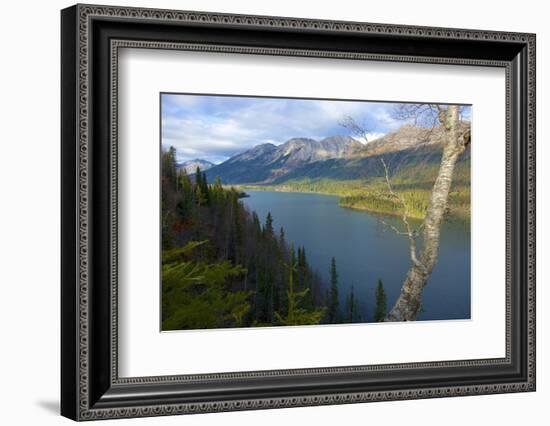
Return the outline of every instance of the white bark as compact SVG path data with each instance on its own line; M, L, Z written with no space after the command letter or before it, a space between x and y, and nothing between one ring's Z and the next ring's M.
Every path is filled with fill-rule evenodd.
M423 249L421 255L417 259L416 248L416 235L408 226L406 210L404 214L404 223L406 227L410 245L410 256L412 265L407 274L398 299L388 315L385 321L414 321L421 306L422 292L437 261L440 237L440 228L447 208L449 192L451 187L454 169L457 161L469 142L469 132L460 135L459 122L459 106L452 105L445 109L439 108L439 116L446 132L446 141L443 150L440 168L432 190L426 216L423 225Z

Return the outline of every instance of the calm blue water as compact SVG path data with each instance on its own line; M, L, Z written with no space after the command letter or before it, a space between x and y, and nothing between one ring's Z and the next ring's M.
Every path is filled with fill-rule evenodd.
M263 223L268 212L273 216L275 229L284 228L287 241L306 248L306 253L310 264L322 277L325 282L329 283L329 269L332 256L336 258L342 307L352 285L358 298L362 318L372 319L375 302L375 289L378 279L382 279L388 298L388 310L394 304L409 266L408 241L402 236L397 235L380 222L380 215L339 207L338 197L318 194L273 192L269 191L245 191L251 196L242 200L243 204L257 213ZM417 319L432 320L470 318L470 238L469 223L457 222L443 224L438 261L423 294L423 311ZM384 215L384 221L400 226L400 219Z

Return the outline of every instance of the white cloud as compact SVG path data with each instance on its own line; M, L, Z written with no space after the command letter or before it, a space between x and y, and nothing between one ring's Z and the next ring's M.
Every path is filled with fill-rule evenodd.
M348 130L340 126L339 122L346 116L350 116L357 120L368 132L369 142L398 127L399 123L390 115L391 104L344 101L324 101L288 100L264 98L227 98L207 96L170 95L167 100L163 100L162 134L164 146L175 146L180 160L199 158L210 160L229 157L259 144L267 143L280 144L293 137L305 137L317 139L338 134L349 134Z

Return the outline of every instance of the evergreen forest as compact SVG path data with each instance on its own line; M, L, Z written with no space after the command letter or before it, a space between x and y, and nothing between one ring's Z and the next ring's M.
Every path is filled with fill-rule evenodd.
M323 282L319 274L308 264L307 247L297 247L286 239L284 228L274 229L274 219L270 213L261 218L253 211L248 211L240 200L247 195L234 188L224 186L219 177L210 182L198 166L194 174L177 167L176 150L172 147L161 152L161 175L162 285L162 330L180 330L242 327L285 326L366 322L359 314L361 301L356 298L352 286L349 294L341 294L336 257L326 266L330 273L330 282ZM383 321L387 303L382 281L377 286L375 321Z

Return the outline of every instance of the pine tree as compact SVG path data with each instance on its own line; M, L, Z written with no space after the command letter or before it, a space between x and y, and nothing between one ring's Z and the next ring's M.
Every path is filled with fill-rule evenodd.
M180 173L179 177L180 183L181 188L182 188L183 195L186 199L191 197L192 188L192 184L190 179L185 169L183 168Z
M387 297L384 289L383 282L379 278L376 290L376 304L374 318L374 322L383 322L387 314Z
M210 201L214 203L216 208L222 201L223 195L224 192L220 177L216 175L214 183L211 187L210 190Z
M264 319L262 307L264 303L263 299L265 287L265 272L260 264L259 259L256 259L256 286L254 294L255 310L255 321L258 323L262 323Z
M203 193L206 201L206 204L209 205L210 201L210 193L206 175L204 172L201 173L199 168L197 168L199 174L200 173L201 174L200 185L201 192Z
M282 250L286 245L285 234L283 227L281 227L280 230L279 241L279 245Z
M199 166L196 167L195 176L195 182L196 188L201 188L202 190L202 175L201 170Z
M336 262L335 257L332 257L331 263L330 276L330 290L328 304L328 319L329 323L336 323L339 318L339 306L338 283L338 275L336 267Z
M221 180L220 176L216 176L214 182L214 187L216 190L221 192L223 189Z
M309 289L308 295L303 301L303 306L308 309L312 308L314 306L313 281L311 271L308 264L306 252L304 245L302 247L298 249L298 278L299 288Z
M176 162L176 153L175 148L171 147L167 150L162 150L161 157L161 170L162 174L161 185L161 190L162 198L161 202L162 214L161 226L162 230L162 248L170 248L177 244L179 227L181 220L182 206L180 202L182 197L178 192L178 178Z
M274 319L273 300L274 299L273 294L273 278L272 271L268 269L266 276L265 286L264 291L264 311L266 319L266 322L272 324Z
M305 248L303 247L299 247L298 252L298 273L299 287L302 288L307 288L306 281L306 274L307 262L305 252Z
M352 285L350 292L346 299L346 322L351 323L355 322L355 321L357 314L357 303L354 292L354 286Z
M179 186L181 189L181 194L182 198L179 204L180 216L182 221L189 220L191 213L192 209L193 197L193 189L191 181L185 169L182 169L179 173Z
M292 243L291 245L289 254L290 258L290 264L293 268L293 269L296 273L297 265L296 253L295 251L294 244Z
M285 265L288 259L289 251L285 237L284 229L280 227L277 252L277 263L274 267L273 308L274 312L285 310L286 302L286 291L284 291L287 277Z
M252 214L252 220L253 224L257 239L261 236L262 232L262 229L260 221L258 216L256 212L254 211Z
M251 292L237 291L231 291L227 283L233 279L241 276L247 271L239 265L233 265L227 261L212 264L193 260L193 251L198 247L204 245L208 241L191 241L182 247L162 252L162 330L192 329L220 327L230 325L236 327L242 326L244 319L250 308L248 301Z
M177 184L177 174L176 151L172 145L162 158L162 173L164 177L165 177L172 188L176 188Z
M195 193L197 204L200 206L206 205L208 201L207 194L204 189L203 179L203 175L201 171L199 166L197 166L195 174Z
M196 186L195 190L196 192L195 197L196 195L196 201L199 206L203 206L207 204L207 200L206 195L202 190L200 186Z
M288 282L288 289L287 293L288 297L288 307L286 317L282 317L279 312L275 312L275 317L280 324L288 326L293 325L310 325L319 323L325 313L325 309L323 308L312 310L307 310L299 306L302 299L306 296L310 289L305 289L301 291L296 291L294 284L295 283L294 278L297 268L297 261L294 255L294 259L287 265L289 277ZM294 253L294 247L291 245L291 253Z
M237 263L241 262L242 258L242 252L241 254L244 238L244 231L240 215L240 209L237 192L233 191L231 193L231 206L232 216L233 220L230 228L231 232L231 236L230 241L231 245L230 250L230 258ZM203 182L207 179L203 176Z
M269 211L266 217L266 221L264 227L264 237L268 238L272 237L274 232L273 227L273 220L272 216L270 212Z

